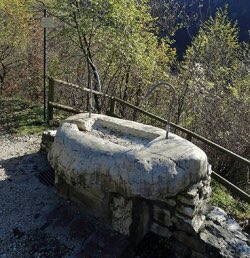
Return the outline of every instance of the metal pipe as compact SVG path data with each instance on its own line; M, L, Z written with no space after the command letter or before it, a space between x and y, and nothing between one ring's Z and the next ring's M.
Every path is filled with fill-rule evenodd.
M93 105L93 88L92 77L90 74L90 85L89 100L89 117L91 117Z
M101 92L102 88L101 86L100 77L95 65L94 64L90 58L88 56L88 61L91 67L92 67L94 78L97 82L98 87L98 91ZM90 102L89 105L89 117L91 117L93 106L93 88L92 75L90 75L90 85L89 102Z
M160 86L164 86L166 88L171 90L172 92L172 97L171 101L169 105L169 111L167 116L166 131L166 139L168 139L170 128L170 121L172 110L173 105L175 100L175 89L170 83L162 81L161 81L157 83L152 85L152 86L148 91L145 98L145 103L147 103L147 100L150 95Z
M187 134L211 147L231 156L232 157L242 162L248 166L250 166L250 161L247 159L223 147L215 143L210 140L199 135L185 128L180 126L173 123L170 123L172 127L173 127L178 130ZM151 113L144 110L134 105L116 97L112 97L106 94L93 90L93 94L111 99L115 100L114 101L124 105L140 112L145 115L163 123L164 123L168 122L164 119ZM50 79L59 84L60 84L77 89L78 89L85 92L90 92L89 88L83 88L78 85L71 83L70 83L47 76ZM53 102L50 101L49 104L50 105L53 103L52 107L60 109L60 107L54 106L57 104ZM80 113L84 111L76 111ZM111 115L115 115L117 118L118 116L114 114Z
M43 38L43 55L43 88L44 108L44 121L46 121L46 80L47 64L47 29L48 28L44 27ZM47 17L47 11L48 10L44 9L44 17Z

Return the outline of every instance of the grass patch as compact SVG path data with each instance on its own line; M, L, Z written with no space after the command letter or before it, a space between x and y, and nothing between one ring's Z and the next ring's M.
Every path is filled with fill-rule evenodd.
M27 100L19 98L6 98L0 97L0 111L1 109L0 118L1 123L0 125L0 129L2 133L10 133L18 135L37 134L41 133L49 127L44 123L43 118L43 105L39 104L35 104Z
M212 194L210 202L212 205L220 207L226 211L227 213L231 215L238 220L242 220L249 219L250 217L250 204L247 203L232 195L230 191L228 190L223 186L214 180L213 179L211 184L212 188Z

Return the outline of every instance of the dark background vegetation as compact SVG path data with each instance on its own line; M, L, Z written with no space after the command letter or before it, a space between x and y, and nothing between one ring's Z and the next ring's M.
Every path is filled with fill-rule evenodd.
M177 31L174 37L175 41L174 45L177 49L178 57L182 58L184 52L187 46L191 44L192 39L198 32L201 20L206 20L209 16L213 16L218 8L224 8L227 4L229 17L233 22L237 21L240 29L239 38L240 41L249 41L250 37L249 33L250 23L250 15L249 17L250 9L250 1L246 0L202 0L198 1L186 0L176 0L187 6L187 12L190 16L195 15L199 17L199 19L195 19L193 23L187 28L183 28Z

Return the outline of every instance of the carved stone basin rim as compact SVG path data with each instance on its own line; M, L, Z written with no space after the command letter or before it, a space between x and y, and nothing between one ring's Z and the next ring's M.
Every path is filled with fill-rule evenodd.
M67 183L78 187L80 191L92 188L96 190L119 193L129 197L137 196L153 200L157 199L162 200L167 197L175 195L190 185L199 182L205 175L207 171L207 158L205 153L195 145L184 139L170 132L169 139L165 139L165 130L155 127L131 121L114 118L103 115L93 114L90 119L87 114L83 113L68 118L62 124L56 133L55 140L49 153L49 158L50 162L55 169L58 176L62 176Z

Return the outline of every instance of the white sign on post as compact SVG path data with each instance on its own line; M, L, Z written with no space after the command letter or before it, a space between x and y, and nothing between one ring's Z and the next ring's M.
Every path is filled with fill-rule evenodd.
M41 20L41 26L44 28L54 28L55 26L54 17L42 17Z

